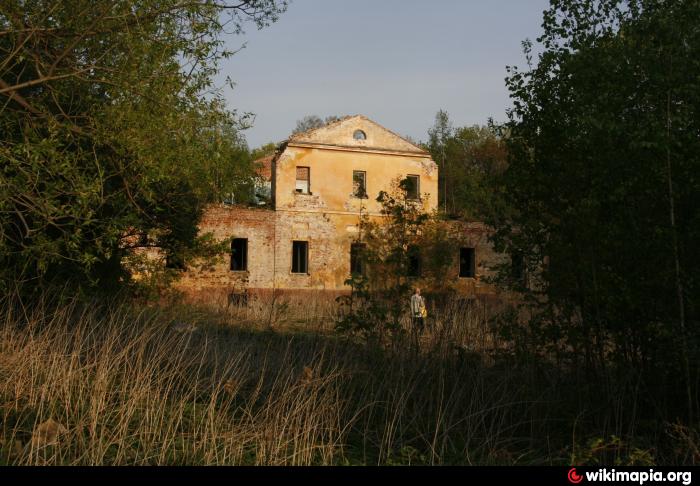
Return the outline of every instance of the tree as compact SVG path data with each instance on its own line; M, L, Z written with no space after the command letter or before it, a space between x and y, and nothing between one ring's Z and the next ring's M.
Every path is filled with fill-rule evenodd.
M253 161L258 160L265 157L273 155L277 151L277 146L274 142L270 142L263 145L251 151L251 158Z
M448 213L447 204L448 173L450 172L450 165L447 158L448 145L453 136L453 128L446 111L440 109L435 116L435 124L429 131L429 146L433 158L441 169L438 178L438 182L442 189L439 193L442 199L442 203L445 213Z
M478 125L454 128L447 112L441 109L436 115L435 124L428 132L429 136L428 150L440 168L438 183L439 187L438 196L439 205L447 215L472 220L482 220L490 217L496 212L501 213L505 212L495 178L507 168L505 143L494 127Z
M292 133L295 134L322 127L341 119L340 117L332 115L327 117L323 119L316 115L308 115L299 120L298 120L295 128Z
M402 332L401 322L406 313L412 287L419 285L430 289L436 293L450 291L450 283L444 279L447 268L453 264L452 256L456 253L457 245L448 229L446 222L438 218L436 213L428 213L424 204L430 196L426 193L420 200L410 199L409 194L409 179L394 181L389 191L381 191L376 199L381 205L382 220L370 220L366 214L361 217L358 237L355 243L360 252L355 256L362 260L363 272L353 273L346 283L352 288L351 295L339 298L345 309L336 327L341 331L360 334L366 338L377 339L381 342L387 336L400 336Z
M555 0L544 16L542 49L537 65L524 71L511 69L507 83L515 104L509 115L509 166L503 177L504 195L516 212L497 222L499 248L523 253L540 282L534 297L539 301L537 319L531 320L531 333L543 344L562 352L573 348L590 370L611 358L651 374L656 382L667 382L669 394L683 388L688 417L692 420L696 406L700 294L698 290L699 261L693 253L700 243L700 179L700 149L698 108L700 104L700 3L688 1L626 0L571 1ZM526 43L526 55L531 59L531 46Z
M170 261L179 261L199 247L196 226L204 204L216 200L248 178L251 168L246 146L239 132L247 123L247 118L225 108L222 92L211 85L221 59L232 54L223 45L224 33L241 33L244 24L250 21L261 27L275 21L286 5L275 0L245 0L237 2L158 0L59 0L39 1L7 0L0 7L0 167L0 286L3 291L14 285L30 290L52 280L69 281L84 289L114 290L131 280L123 261L136 247L155 246L162 248Z

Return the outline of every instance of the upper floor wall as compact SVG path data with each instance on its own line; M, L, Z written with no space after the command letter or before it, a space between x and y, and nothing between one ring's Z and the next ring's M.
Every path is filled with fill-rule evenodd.
M417 185L415 189L427 210L434 210L437 205L438 175L437 166L428 153L381 126L362 116L355 116L346 118L321 128L295 135L288 140L285 148L273 163L273 190L276 209L289 210L357 213L358 212L379 213L381 206L376 200L378 192L390 190L393 182L410 176Z

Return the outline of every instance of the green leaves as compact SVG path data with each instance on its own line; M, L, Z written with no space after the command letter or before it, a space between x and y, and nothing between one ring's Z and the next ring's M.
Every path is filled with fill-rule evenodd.
M340 297L341 311L335 327L342 332L361 335L364 339L381 341L388 336L396 338L402 335L401 321L408 309L408 305L413 285L423 285L435 292L446 291L450 284L444 277L448 268L453 265L457 246L445 222L439 219L436 214L427 213L422 201L410 198L410 185L408 179L396 179L389 191L380 191L377 200L382 206L381 212L385 217L382 221L371 220L365 215L360 221L359 237L356 243L361 250L357 257L362 259L362 268L366 268L364 274L354 274L345 282L353 289L350 295Z
M505 169L506 165L505 143L493 127L477 126L454 128L446 111L440 110L436 115L435 124L429 131L429 142L428 147L432 157L439 166L439 185L438 198L439 206L447 215L472 220L481 220L493 216L499 203L499 196L494 177Z
M68 0L41 2L11 0L0 7L0 219L0 289L24 282L33 289L37 283L70 281L79 287L111 291L130 281L129 268L123 263L139 246L132 241L140 235L151 235L150 246L159 247L167 256L185 261L197 253L197 225L203 206L247 185L253 172L247 148L241 133L247 119L226 107L222 92L213 87L213 77L225 52L222 37L229 26L240 32L244 23L251 21L260 26L275 20L286 7L286 1L248 0L241 2L181 2L177 0Z
M562 338L553 344L544 333L540 344L574 350L589 366L612 351L643 364L668 343L661 328L677 328L682 310L694 330L681 338L698 340L698 279L700 268L692 250L698 247L700 187L695 176L700 170L699 116L700 44L700 5L695 2L665 2L653 0L554 1L544 17L543 51L535 65L523 71L512 68L507 83L515 104L507 123L509 166L499 181L506 204L515 209L508 220L496 218L498 248L525 255L531 274L542 277L542 285L531 290L544 296L539 322L560 329ZM664 355L670 369L678 366L677 355ZM679 285L684 289L680 305L676 290ZM681 272L674 270L676 257Z

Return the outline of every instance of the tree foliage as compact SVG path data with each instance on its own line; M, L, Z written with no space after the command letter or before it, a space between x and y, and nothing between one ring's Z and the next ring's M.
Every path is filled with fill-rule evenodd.
M251 153L251 158L253 161L272 155L276 152L278 145L273 142L268 143L263 145L259 147L252 150Z
M135 247L160 246L170 260L180 260L198 247L196 226L204 204L218 199L249 179L251 165L241 131L248 119L226 108L221 91L212 85L220 60L232 54L224 48L223 34L240 32L247 21L262 27L274 21L285 8L285 2L273 0L213 1L144 0L6 0L0 6L0 286L4 288L17 282L26 289L53 279L78 283L83 288L113 289L129 281L129 272L122 262Z
M527 327L529 338L560 355L574 349L573 359L583 361L590 369L611 358L652 372L659 379L684 390L690 418L696 405L700 291L698 284L700 262L693 253L700 245L700 137L700 2L673 0L553 0L544 17L541 53L533 67L531 44L525 43L529 67L524 70L511 69L507 82L514 104L508 125L509 166L503 177L504 195L515 212L497 222L499 248L522 253L538 282L531 296L537 299L539 311Z
M313 129L320 128L341 119L342 118L334 115L327 116L324 120L317 115L308 115L297 121L296 125L292 132L293 134L305 132Z
M359 334L367 338L382 339L387 336L399 336L402 332L402 320L407 314L410 296L415 286L422 286L436 293L449 291L450 282L443 278L447 269L452 264L457 245L445 222L425 209L430 194L423 194L421 199L416 200L409 197L409 179L396 179L388 191L380 191L376 201L381 203L382 220L370 219L366 213L361 216L357 241L360 251L358 255L363 263L364 272L352 274L346 283L352 288L351 294L340 299L345 308L338 325L338 330Z
M454 128L447 112L441 109L436 115L435 122L429 133L428 150L440 168L438 198L439 207L448 215L471 220L483 220L497 212L502 213L504 208L496 182L497 178L505 169L507 164L505 146L503 139L494 127L477 125Z

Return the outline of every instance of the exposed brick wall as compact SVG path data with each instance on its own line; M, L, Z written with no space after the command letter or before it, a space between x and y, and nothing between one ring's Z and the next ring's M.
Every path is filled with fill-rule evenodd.
M248 242L247 271L230 271L230 255L223 255L222 261L202 270L194 266L187 271L176 285L178 289L188 294L212 293L222 300L229 293L241 292L246 289L253 291L277 289L284 290L299 290L310 289L343 292L348 290L343 282L348 278L350 269L350 244L355 235L352 230L357 222L357 217L314 212L280 211L233 206L213 205L206 210L200 225L200 233L212 233L216 239L235 238L246 238ZM292 273L292 244L294 240L308 241L308 274Z
M218 240L232 237L248 239L247 271L230 271L230 255L224 255L222 261L204 270L193 268L187 271L177 284L177 288L188 294L203 296L209 295L211 299L226 302L229 294L248 290L252 293L276 289L280 291L324 290L336 293L349 291L344 283L350 272L350 246L356 235L357 216L315 212L281 211L233 206L213 205L207 209L200 225L201 233L211 232ZM454 257L453 263L444 278L456 282L455 287L463 293L477 295L495 293L495 288L484 281L486 277L493 275L493 265L504 261L504 256L496 253L488 240L490 229L481 223L451 222L451 229L461 246L475 248L475 278L459 278L459 264L458 253ZM292 273L292 244L294 240L308 241L308 274Z
M200 225L201 233L212 233L216 239L247 238L247 271L230 271L230 254L224 255L221 262L202 270L190 268L176 286L187 294L201 296L206 300L226 303L230 294L246 291L251 293L324 291L332 293L346 292L350 289L343 284L350 274L350 245L356 237L360 211L378 218L381 207L375 198L379 191L388 189L393 181L409 174L419 175L424 207L428 212L436 207L438 167L428 154L365 117L355 116L323 128L293 137L281 153L257 161L257 169L264 178L271 178L273 209L254 208L239 206L212 205L206 210ZM475 278L459 278L459 254L454 255L454 264L445 276L465 294L493 294L495 289L483 281L492 273L491 266L504 258L495 252L488 241L489 229L481 223L453 222L451 228L463 246L475 248ZM294 240L308 241L308 274L292 273L292 244ZM360 199L352 197L354 170L365 171L369 198ZM310 194L298 194L295 189L299 167L310 167ZM355 140L352 135L357 128L366 132L367 140Z
M275 155L271 155L256 160L253 162L257 175L262 178L266 181L271 181L272 177L272 163Z
M475 248L475 278L459 278L459 264L458 255L455 255L455 263L444 278L455 280L457 290L468 295L481 295L486 294L491 295L497 293L497 289L491 284L487 283L486 279L495 276L494 266L505 262L507 257L495 251L488 239L492 231L487 225L479 222L470 222L452 221L450 224L453 236L460 243L460 247Z
M329 215L317 212L301 212L277 211L277 226L276 239L277 243L276 262L276 288L298 289L306 288L335 290L343 288L342 281L335 277L335 273L342 267L341 256L344 252L344 246L340 240L336 226ZM308 241L308 274L296 274L291 272L292 262L292 244L293 240Z
M234 237L235 238L248 238L247 271L230 271L230 254L224 255L221 262L203 270L192 268L187 271L176 285L178 289L189 294L215 291L224 294L240 292L247 288L271 288L273 277L272 263L274 251L274 227L275 211L267 209L260 209L226 205L212 205L206 210L200 223L200 233L211 233L218 240Z

